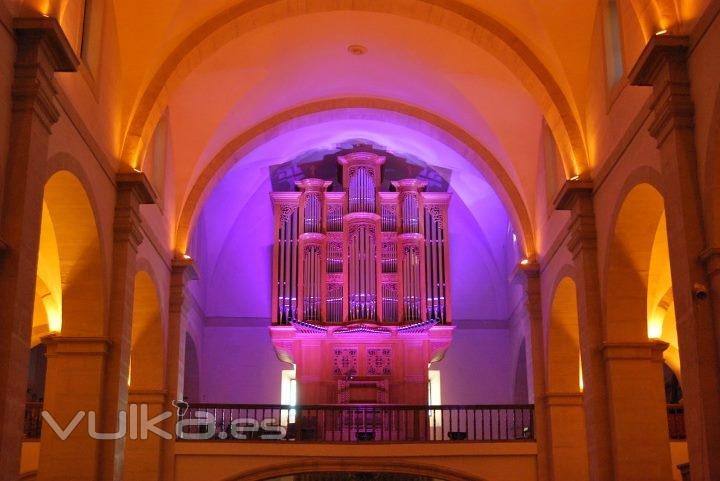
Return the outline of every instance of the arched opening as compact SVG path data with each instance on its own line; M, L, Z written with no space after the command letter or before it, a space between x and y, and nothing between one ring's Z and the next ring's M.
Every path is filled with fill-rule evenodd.
M136 391L161 390L164 385L164 348L161 315L161 308L156 286L148 273L141 270L135 277L135 284L133 310L132 335L129 387L131 392Z
M579 481L588 479L588 464L585 419L582 390L582 377L579 338L579 326L576 284L572 278L564 276L556 286L550 309L547 343L546 398L548 430L551 449L551 467L555 479L574 479ZM572 443L562 442L572 438Z
M547 346L547 391L553 393L581 393L581 373L578 318L576 284L570 277L564 277L556 287L551 307Z
M106 327L103 322L105 297L101 250L97 224L94 211L82 183L70 171L60 171L49 178L44 191L44 200L48 215L48 232L51 223L57 250L62 290L61 309L62 317L60 333L64 336L103 336ZM41 240L45 235L41 231ZM55 289L49 286L51 293Z
M50 178L45 187L42 212L31 342L31 357L28 384L28 401L35 402L44 401L47 363L45 358L46 348L42 343L44 337L50 335L76 335L83 332L99 333L105 327L96 321L102 316L103 300L99 239L93 211L83 186L75 176L67 171L60 171ZM26 434L33 438L39 435L39 430Z
M324 131L329 132L335 130L332 124L343 122L351 124L353 120L370 120L385 124L382 141L386 142L390 132L399 128L413 133L412 137L427 136L444 145L452 156L461 155L476 169L491 186L507 209L521 254L532 258L535 253L534 231L526 203L508 171L498 158L488 148L462 128L442 117L420 108L401 102L377 98L345 97L308 103L279 113L255 125L228 141L208 163L190 189L181 209L175 240L176 248L181 255L187 252L191 233L198 221L203 205L227 173L241 160L290 131L306 129L310 125L326 124ZM330 136L320 141L325 145L330 144ZM548 130L549 141L556 147L554 140ZM334 137L332 141L339 142L347 139ZM407 139L417 146L417 139ZM564 178L565 172L558 172L558 176Z
M654 456L657 460L652 467L656 472L654 476L669 476L670 462L668 419L663 374L663 353L668 345L659 338L665 329L657 329L658 321L650 318L649 305L661 305L669 289L670 270L666 247L666 235L664 225L664 201L662 195L649 183L641 183L632 187L623 200L618 213L609 247L605 293L606 312L603 353L605 360L612 440L619 449L642 446L646 456ZM623 469L638 469L639 463Z
M664 209L663 198L655 188L649 184L639 184L633 188L625 198L617 216L609 251L606 286L606 318L605 337L608 342L645 342L648 338L648 288L650 280L651 261L658 231L664 218ZM658 261L668 264L667 257Z
M84 183L74 174L66 170L61 170L52 175L44 186L44 206L38 267L38 273L44 287L38 292L54 302L37 303L45 308L50 334L41 338L47 349L47 365L43 407L61 425L67 425L79 411L101 412L102 400L102 383L107 345L104 339L106 332L105 280L99 232L94 209ZM81 430L75 430L63 441L50 429L41 432L39 476L51 471L59 477L72 477L69 473L78 469L88 473L94 468L95 458L86 454L97 449L97 442ZM51 318L54 314L47 306L58 307L59 319ZM43 315L39 314L34 319L43 319Z
M198 354L195 342L188 332L185 337L185 359L184 372L183 395L184 400L188 402L200 402L200 370Z
M508 279L523 257L521 235L510 220L509 208L484 177L474 161L483 162L474 152L452 147L447 134L421 119L405 120L411 116L383 109L360 109L348 103L347 108L307 113L262 133L256 131L257 140L246 139L222 160L223 167L201 174L207 195L188 199L187 210L197 209L197 220L188 232L190 256L200 276L191 289L205 316L201 351L202 403L235 403L276 404L280 401L282 372L293 359L275 348L269 319L279 296L273 295L273 252L275 216L269 195L293 197L295 182L315 175L330 183L329 198L343 194L336 157L359 142L383 153L382 195L399 195L385 186L406 176L422 175L429 183L427 194L452 197L447 214L450 236L448 285L452 286L451 308L454 322L461 330L445 353L432 360L432 369L441 371L441 400L448 405L471 405L528 404L530 359L515 343L525 317L519 300L522 294ZM298 383L299 405L338 403L337 387L340 375L325 370L335 354L323 354L323 360L305 353L306 358L321 362L315 365L325 387L316 389L318 402L302 396L314 392ZM362 377L367 370L367 358L375 346L364 347L354 354ZM427 403L427 386L422 383L422 390L416 389L409 404ZM395 354L398 368L390 374L404 380L402 354ZM429 375L427 362L413 374L412 382ZM405 391L398 386L387 391L401 404ZM466 379L480 375L488 382L468 383ZM377 346L389 345L390 337L378 337ZM185 392L192 402L192 383L187 381ZM373 338L358 338L356 342L370 343ZM210 182L209 176L218 176L217 181ZM299 375L311 376L299 368ZM509 319L518 314L518 322ZM518 414L518 427L523 423Z
M165 360L163 327L160 302L156 286L150 275L144 271L139 271L135 277L130 363L128 380L129 390L128 400L130 405L135 407L141 413L146 409L150 418L158 415L166 409L164 391L165 377L164 372ZM160 459L162 440L156 436L150 436L146 439L126 439L123 479L127 481L140 481L159 478L160 472Z

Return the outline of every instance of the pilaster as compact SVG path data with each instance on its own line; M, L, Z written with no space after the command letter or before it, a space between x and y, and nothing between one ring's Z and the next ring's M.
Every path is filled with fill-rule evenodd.
M145 175L141 172L117 173L116 180L116 198L114 227L112 277L110 303L109 337L113 344L113 348L109 354L105 376L104 391L103 430L107 432L117 432L118 412L126 410L127 404L135 280L136 272L136 259L138 248L143 239L140 211L140 205L156 203L156 196ZM108 440L103 443L100 461L100 479L107 481L122 479L122 467L125 438L115 440Z
M173 260L170 285L170 301L168 333L167 366L166 370L167 376L167 401L182 400L183 386L185 347L185 334L187 330L187 321L185 313L187 306L187 290L189 282L198 278L191 259L185 257ZM174 440L163 442L163 480L170 481L174 480ZM175 415L164 424L166 430L173 433L177 419Z
M104 337L69 337L58 335L50 335L43 338L47 351L47 366L44 408L63 429L80 413L84 413L83 419L66 439L62 439L45 421L42 427L37 477L38 481L59 481L64 480L93 481L97 479L97 464L101 448L101 441L90 436L89 430L92 425L89 416L98 414L94 426L95 432L101 432L99 414L103 412L102 405L102 386L106 361L111 345L110 340Z
M545 347L541 306L541 290L539 266L535 264L519 265L515 278L524 288L525 302L528 315L528 326L530 334L531 353L533 370L532 374L535 411L535 432L538 448L538 481L546 481L550 479L549 454L552 447L547 428L547 411L542 399L546 392L545 377Z
M720 349L720 311L712 304L720 304L719 287L709 288L717 263L707 251L698 178L694 126L694 107L690 91L690 80L687 64L688 38L663 35L653 37L646 47L630 75L633 86L652 86L652 108L654 117L649 132L656 139L661 159L673 293L682 372L686 427L690 462L693 481L707 481L720 479L720 431L720 363L718 353ZM703 252L706 262L703 266Z
M579 392L548 392L536 402L544 405L546 412L548 437L550 441L548 457L551 471L550 479L558 481L568 480L579 481L585 481L589 480L587 444L583 441L586 437L584 405L583 393Z
M45 170L51 126L59 119L59 112L55 104L57 90L53 74L59 71L74 71L78 61L54 18L14 18L13 28L16 42L15 70L12 91L12 113L9 136L12 140L4 167L0 171L0 184L2 195L0 206L0 330L3 334L0 338L0 426L0 481L14 479L18 473L24 409L38 252Z
M123 481L138 481L159 480L162 472L162 452L164 440L160 436L150 433L146 440L139 437L135 439L130 438L126 440L125 457L122 476ZM167 400L167 392L163 390L144 390L130 389L128 395L128 404L131 410L135 412L138 420L147 419L160 415L172 406Z
M597 256L597 237L596 233L592 183L586 180L566 181L554 203L557 210L567 210L571 211L570 232L568 247L572 253L576 276L580 347L584 388L585 418L590 481L611 481L613 477L613 453L610 442L610 420L608 410L605 365L600 349L603 341L602 324L602 313Z

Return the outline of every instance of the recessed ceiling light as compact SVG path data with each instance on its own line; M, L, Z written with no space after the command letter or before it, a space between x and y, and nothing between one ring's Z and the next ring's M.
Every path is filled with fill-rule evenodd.
M352 44L347 47L348 52L352 54L353 55L363 55L368 52L366 51L369 50L365 46L357 44Z

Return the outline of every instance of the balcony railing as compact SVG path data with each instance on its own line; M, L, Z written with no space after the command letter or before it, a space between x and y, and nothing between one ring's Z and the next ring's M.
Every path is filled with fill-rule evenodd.
M534 405L461 405L427 406L355 404L290 406L274 405L191 404L181 416L183 426L179 435L179 439L300 441L309 442L406 442L475 441L534 441Z
M419 406L383 405L330 405L306 406L203 404L193 404L188 407L180 418L188 423L192 419L198 423L184 427L181 439L272 439L320 442L385 441L441 441L456 440L479 441L519 441L534 440L534 405ZM28 402L25 409L24 424L25 440L39 439L42 425L42 402ZM669 435L672 440L686 439L683 405L670 404L667 408ZM243 421L237 423L234 436L231 425L233 420ZM214 420L214 425L199 422Z

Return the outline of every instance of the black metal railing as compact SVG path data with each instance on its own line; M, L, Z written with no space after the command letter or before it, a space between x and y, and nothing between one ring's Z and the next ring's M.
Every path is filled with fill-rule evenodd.
M208 439L293 440L313 442L340 442L371 441L394 442L421 441L425 442L446 441L523 441L534 440L534 405L458 405L436 406L376 405L329 405L299 406L252 404L191 404L180 417L185 424L179 439ZM43 402L28 402L25 407L24 424L24 439L40 439ZM667 411L669 433L672 440L686 440L683 405L669 403Z
M534 441L534 405L462 405L428 406L355 404L290 406L284 405L271 405L191 404L181 416L181 426L178 433L179 439L235 440L267 440L321 442L392 442L485 441Z
M43 408L43 402L27 402L25 407L24 424L24 437L27 439L39 439L41 431L42 421L41 413Z
M667 409L668 424L670 439L675 440L682 440L686 439L686 433L684 419L684 406L677 404L668 404Z

